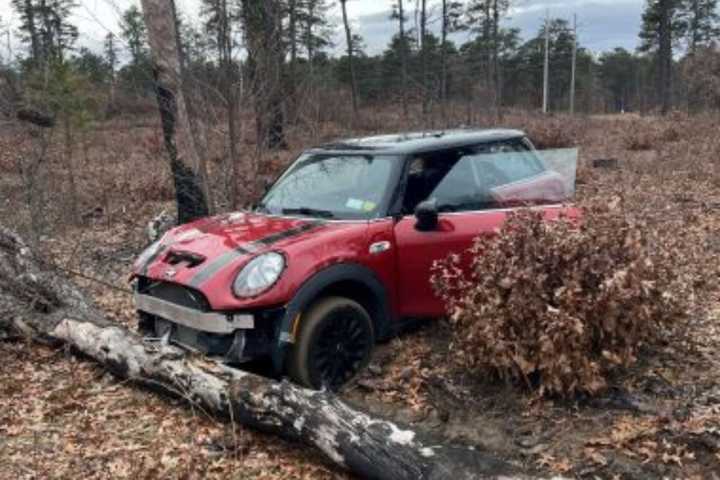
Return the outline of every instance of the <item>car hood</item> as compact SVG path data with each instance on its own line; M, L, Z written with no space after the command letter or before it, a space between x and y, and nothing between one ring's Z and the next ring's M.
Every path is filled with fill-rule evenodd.
M292 244L314 238L319 231L338 228L340 224L331 224L321 220L277 217L248 213L233 213L204 219L173 229L166 233L149 255L143 253L133 267L136 275L165 280L199 289L209 280L220 272L247 261L253 256L268 250L282 250Z

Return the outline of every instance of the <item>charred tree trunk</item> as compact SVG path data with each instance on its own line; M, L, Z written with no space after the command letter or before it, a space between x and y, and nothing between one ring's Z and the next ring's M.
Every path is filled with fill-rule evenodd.
M520 478L509 465L471 447L445 445L432 438L395 423L373 417L350 407L331 393L306 390L285 381L279 382L204 360L188 357L180 350L168 345L149 344L123 327L109 321L68 281L49 269L41 267L30 250L17 235L0 226L0 312L0 338L21 335L48 342L63 343L100 363L115 375L146 387L181 397L222 418L231 418L247 426L307 444L318 449L332 462L366 478L389 479L445 479Z
M175 186L179 223L186 223L198 218L206 216L210 213L209 196L205 163L200 159L191 130L187 107L182 88L182 74L180 53L177 40L176 23L173 4L167 0L141 0L152 53L153 67L156 94L166 149L168 153Z

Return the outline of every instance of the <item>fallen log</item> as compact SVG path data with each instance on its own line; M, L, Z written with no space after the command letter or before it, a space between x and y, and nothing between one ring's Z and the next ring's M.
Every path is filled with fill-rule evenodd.
M366 478L389 479L439 479L522 478L511 465L473 447L449 445L404 426L366 414L350 406L331 393L307 390L285 381L280 382L228 367L201 357L191 356L172 346L147 342L124 327L107 320L70 281L53 271L43 268L20 238L12 232L0 226L0 333L29 335L44 341L62 342L97 361L118 377L183 398L222 418L231 418L238 423L315 447L334 463Z

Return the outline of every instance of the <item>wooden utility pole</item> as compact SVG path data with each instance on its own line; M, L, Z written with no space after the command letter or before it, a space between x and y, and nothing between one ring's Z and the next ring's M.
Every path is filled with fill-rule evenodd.
M543 72L543 113L547 113L548 111L549 78L549 16L549 9L546 14L545 25L544 67Z
M151 51L156 94L165 142L175 185L179 225L208 215L211 211L205 166L198 153L191 130L186 103L182 87L182 77L180 53L178 45L173 1L165 0L141 0Z
M358 101L357 97L358 95L354 64L354 52L352 35L349 23L346 4L347 0L341 0L342 12L344 27L346 36L347 50L351 82L351 90L353 111L356 115L358 112Z
M573 21L573 34L572 57L571 75L570 92L570 115L574 114L575 110L575 95L576 73L577 45L577 16L578 15L574 14Z

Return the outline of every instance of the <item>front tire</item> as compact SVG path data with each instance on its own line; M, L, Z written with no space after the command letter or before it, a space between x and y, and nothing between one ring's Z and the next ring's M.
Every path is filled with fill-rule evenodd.
M368 364L375 341L372 320L366 310L355 301L341 297L328 297L315 302L301 318L299 335L289 357L288 374L297 383L310 388L337 390Z

